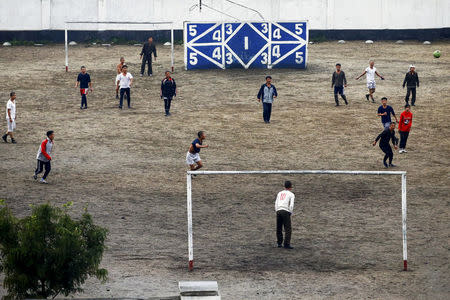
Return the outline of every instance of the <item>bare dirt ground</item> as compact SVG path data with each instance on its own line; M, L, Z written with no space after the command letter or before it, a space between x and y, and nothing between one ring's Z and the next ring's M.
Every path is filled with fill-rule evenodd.
M450 43L442 42L427 46L414 42L398 45L391 42L377 42L371 46L359 41L341 45L331 42L310 45L308 70L215 70L188 72L183 69L183 48L177 45L174 77L178 84L178 96L173 102L172 116L165 119L158 89L164 71L170 67L169 47L158 46L159 57L154 65L154 77L139 77L139 47L115 46L110 48L77 46L70 48L70 72L64 73L64 46L0 48L2 108L6 103L10 89L17 92L17 145L0 144L0 198L5 198L16 215L24 216L30 213L29 205L48 202L59 205L73 200L73 214L78 215L86 204L98 223L110 229L103 264L109 271L109 281L103 285L93 279L89 280L81 297L158 297L176 295L178 280L217 280L224 299L448 299L450 292L449 247L450 137L448 117L450 113L449 93ZM195 177L193 193L195 272L187 271L187 244L185 154L198 129L207 131L209 148L200 152L207 170L314 169L381 170L381 149L370 144L383 128L376 114L377 105L365 101L365 78L354 80L367 66L370 57L386 81L378 80L376 99L386 95L399 116L402 110L404 94L401 84L410 63L415 63L421 82L407 154L395 154L394 163L408 172L408 212L409 272L402 272L401 211L400 177L315 176L309 175L287 176ZM292 179L297 197L293 223L293 251L275 248L275 216L272 204L285 179ZM47 187L32 180L38 145L49 128L56 132L53 166ZM118 111L114 93L115 64L124 55L135 80L132 92L133 110ZM270 125L263 124L261 106L256 101L256 93L266 74L271 74L279 93ZM346 92L351 105L335 108L330 87L330 78L336 62L341 62L350 82ZM79 92L74 87L80 65L86 65L93 81L94 91L88 98L89 110L79 110ZM439 48L444 55L439 59L433 58L432 52Z

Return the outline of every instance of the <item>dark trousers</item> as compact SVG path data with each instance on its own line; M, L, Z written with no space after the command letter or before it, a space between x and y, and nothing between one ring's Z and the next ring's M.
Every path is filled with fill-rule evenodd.
M82 94L81 97L81 107L86 107L87 109L87 98L85 94Z
M407 141L409 134L409 132L407 131L399 131L400 137L400 141L399 148L401 149L405 149Z
M45 170L44 174L42 178L45 180L50 172L51 168L51 164L50 161L46 162L42 161L38 159L37 162L37 167L35 171L35 175L42 173L45 165Z
M172 98L168 97L164 97L164 101L165 113L168 114L169 114L170 109L171 105Z
M290 245L291 235L292 230L291 225L291 213L287 211L283 210L279 210L276 214L277 226L277 232L276 230L277 238L277 243L282 245L283 241L282 227L284 227L285 234L284 243L285 246Z
M272 103L264 103L263 101L263 118L266 123L270 122L270 120L272 109Z
M409 98L411 94L411 104L414 105L416 100L416 88L414 87L407 87L407 93L405 99L405 101L408 105L409 102Z
M342 86L334 86L334 98L337 106L338 104L339 106L338 94L340 94L342 98L345 102L347 105L348 103L346 97L344 93L344 87Z
M147 62L148 66L148 75L151 75L152 73L152 58L151 54L149 55L144 55L142 59L141 70L141 74L144 74L145 70L145 65Z
M126 94L128 106L129 107L131 106L130 101L131 101L130 96L130 88L121 88L120 91L120 100L119 107L122 108L123 104L123 100L124 94Z
M385 154L384 159L383 157L383 162L386 163L386 160L389 159L389 164L391 164L393 159L393 152L391 147L388 143L387 145L380 144L380 146L379 146L381 149Z

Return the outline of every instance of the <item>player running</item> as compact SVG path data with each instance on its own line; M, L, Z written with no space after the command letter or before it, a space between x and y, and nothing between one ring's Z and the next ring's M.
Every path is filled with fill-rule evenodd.
M87 109L87 97L88 91L93 91L90 75L86 72L86 68L85 66L81 66L81 73L78 74L76 85L76 89L79 85L80 89L81 99L81 104L80 109Z
M355 79L357 80L364 75L366 75L367 85L368 91L369 89L369 94L366 94L366 98L368 102L369 101L369 97L371 98L373 103L375 102L373 95L375 92L376 86L375 79L375 75L376 75L382 79L380 80L384 80L384 77L379 74L374 66L374 61L370 59L369 63L369 67L367 67L363 73Z
M202 147L207 149L208 145L203 145L203 141L206 139L206 135L203 131L199 131L197 135L198 135L198 138L193 141L190 146L186 156L186 163L190 166L190 170L197 170L203 167L203 166L199 153Z
M290 244L292 228L291 227L291 216L293 211L295 195L291 192L292 188L292 183L289 181L285 181L284 186L286 189L278 193L275 203L276 219L276 226L277 244L280 249L283 245L283 238L282 227L284 227L285 234L284 241L284 248L289 249L294 249Z
M337 62L336 66L336 70L332 75L332 82L331 87L333 88L334 85L334 97L336 105L336 106L340 106L339 105L338 95L339 93L347 106L348 104L346 97L344 93L344 87L347 87L347 82L346 77L344 71L341 70L341 64Z
M379 139L380 141L379 146L380 148L385 154L383 161L385 168L392 167L396 167L396 165L392 164L393 156L393 152L391 147L389 143L391 139L394 146L394 149L398 150L397 143L398 145L398 140L395 136L395 122L392 122L388 128L385 128L383 132L377 136L377 137L373 143L374 147ZM386 163L387 159L389 159L389 165Z
M171 103L173 97L176 96L176 85L175 81L171 76L171 75L170 71L166 71L165 74L165 78L162 80L161 85L161 90L160 95L162 100L163 99L164 100L165 114L166 117L171 115L170 111Z
M15 92L11 92L10 94L10 98L7 103L6 108L6 114L7 130L5 134L2 137L2 138L6 144L7 142L7 136L9 135L11 139L11 143L15 144L17 143L15 139L14 140L14 135L13 133L16 127L16 105L15 101L16 97L16 93Z
M51 168L51 161L52 159L50 155L52 151L54 144L54 131L51 130L46 133L47 137L41 144L38 151L37 156L37 167L33 176L36 181L38 175L43 171L45 165L45 171L43 176L40 181L40 183L47 184L46 178L50 172Z
M416 87L419 87L419 78L417 72L415 72L415 66L410 64L410 68L408 73L406 73L404 81L402 86L405 87L406 84L407 88L407 92L405 98L406 105L407 104L409 104L409 98L411 93L411 105L415 107L416 95Z
M119 99L119 89L116 83L117 83L118 77L122 72L122 68L125 64L125 60L124 57L122 57L120 58L120 62L116 67L116 69L117 73L116 78L114 83L116 92L116 99Z

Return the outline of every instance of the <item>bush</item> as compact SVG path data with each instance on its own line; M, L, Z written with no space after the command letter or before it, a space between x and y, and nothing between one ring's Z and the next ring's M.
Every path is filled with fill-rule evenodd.
M89 276L94 276L103 282L107 279L107 270L99 268L101 260L105 248L104 244L108 230L93 224L92 216L85 211L79 220L73 220L66 211L71 204L65 205L63 209L46 204L33 207L31 216L19 219L12 215L11 211L2 200L0 212L0 252L1 258L0 271L5 272L4 286L8 291L9 295L16 298L35 297L45 298L50 297L55 297L60 293L66 296L72 293L83 291L81 286Z

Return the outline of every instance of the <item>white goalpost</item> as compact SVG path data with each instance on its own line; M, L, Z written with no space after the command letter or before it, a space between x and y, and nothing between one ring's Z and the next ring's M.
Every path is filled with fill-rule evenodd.
M187 210L188 232L188 256L189 260L188 267L191 272L194 267L193 240L192 209L192 175L245 175L268 174L335 174L358 175L394 175L401 176L401 186L402 196L401 200L402 220L402 235L403 257L403 270L407 272L407 209L406 186L406 171L357 171L335 170L268 170L266 171L263 170L259 171L187 171Z
M152 25L170 25L171 45L171 67L172 73L174 70L174 27L173 22L167 22L163 21L159 22L107 22L85 21L66 21L65 24L65 68L67 73L68 71L69 62L68 49L69 51L68 42L68 33L70 30L75 31L85 30L87 31L90 29L83 28L77 27L79 28L73 28L72 24L85 25L83 27L88 26L93 24L98 26L103 25L106 27L110 27L107 25L116 25L114 26L123 25L135 25L136 28L131 29L117 28L96 28L95 30L99 31L112 30L137 30L142 31L161 30L161 28L153 29L146 28L147 26Z

